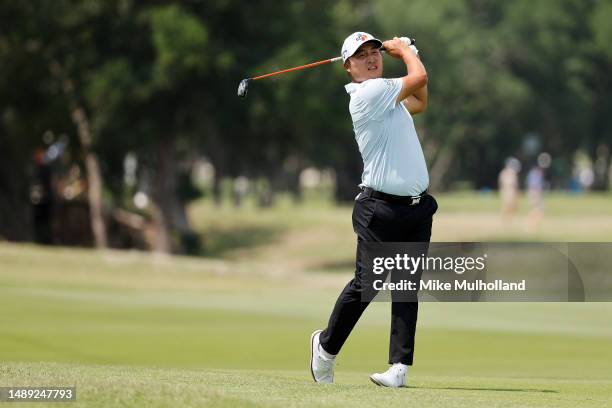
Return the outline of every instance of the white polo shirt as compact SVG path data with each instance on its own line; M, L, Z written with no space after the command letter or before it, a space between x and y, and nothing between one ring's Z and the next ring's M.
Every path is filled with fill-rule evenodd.
M390 194L404 196L416 196L428 188L429 178L424 156L411 115L403 104L396 101L402 87L402 78L389 79L377 78L358 83L349 83L345 87L351 98L349 107L356 139L364 164L361 187L370 187L375 190Z

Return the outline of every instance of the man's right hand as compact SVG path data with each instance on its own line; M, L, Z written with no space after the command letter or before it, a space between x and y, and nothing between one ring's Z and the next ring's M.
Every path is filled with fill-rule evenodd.
M412 53L412 51L407 44L397 37L392 38L394 39L383 42L383 46L387 54L394 58L401 59L403 58L404 53L408 52Z

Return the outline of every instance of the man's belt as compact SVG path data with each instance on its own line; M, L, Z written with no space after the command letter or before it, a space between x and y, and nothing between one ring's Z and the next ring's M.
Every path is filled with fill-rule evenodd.
M363 187L362 190L362 194L368 197L379 199L389 202L394 203L401 203L411 205L416 205L420 203L422 197L428 194L427 188L423 192L416 196L399 196L377 191L369 187Z

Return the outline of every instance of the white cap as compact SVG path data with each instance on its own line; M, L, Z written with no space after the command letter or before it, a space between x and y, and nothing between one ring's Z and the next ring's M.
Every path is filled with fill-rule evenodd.
M347 37L344 41L342 48L341 55L344 62L356 52L361 45L367 42L372 41L376 42L382 48L382 42L371 35L371 34L363 32L355 32Z

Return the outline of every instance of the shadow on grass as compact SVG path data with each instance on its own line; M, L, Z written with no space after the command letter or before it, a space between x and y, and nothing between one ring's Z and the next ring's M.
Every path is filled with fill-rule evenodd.
M528 392L551 393L560 393L556 390L538 389L529 389L507 388L482 388L460 387L428 387L410 386L409 388L425 389L436 390L456 390L479 391L489 391L512 392Z
M263 226L245 226L241 227L234 227L230 229L209 229L202 233L202 248L199 255L214 257L222 257L232 251L243 249L248 249L278 241L285 228L279 227Z

